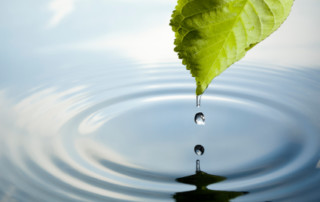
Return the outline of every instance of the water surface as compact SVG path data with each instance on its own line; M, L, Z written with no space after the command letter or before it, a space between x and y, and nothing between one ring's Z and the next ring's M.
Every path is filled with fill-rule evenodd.
M0 169L2 173L0 187L2 198L11 198L21 201L45 200L49 201L68 200L72 201L113 200L144 201L155 200L169 200L177 193L193 190L192 186L179 183L176 179L195 173L195 161L198 157L194 153L194 145L201 144L206 150L201 158L201 169L210 175L217 175L225 177L225 181L207 186L210 190L243 191L250 193L233 199L239 201L310 201L319 199L318 187L320 175L317 165L319 160L320 136L319 113L318 102L320 95L319 70L310 68L301 69L276 66L260 66L256 64L238 64L226 71L223 76L218 77L202 97L201 109L206 115L206 126L201 126L194 124L194 116L199 110L195 105L194 83L179 64L165 63L160 65L138 64L137 71L126 71L130 65L110 71L89 72L78 81L71 80L78 75L63 75L64 81L49 81L35 88L10 97L10 91L2 91L1 96L2 107Z

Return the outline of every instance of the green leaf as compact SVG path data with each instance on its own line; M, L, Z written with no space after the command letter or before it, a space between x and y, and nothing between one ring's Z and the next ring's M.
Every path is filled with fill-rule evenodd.
M198 95L202 94L214 78L235 62L241 59L246 53L251 48L271 34L282 24L289 14L294 0L178 0L178 4L173 12L170 24L176 36L175 43L175 49L182 62L195 78L197 86L196 93Z

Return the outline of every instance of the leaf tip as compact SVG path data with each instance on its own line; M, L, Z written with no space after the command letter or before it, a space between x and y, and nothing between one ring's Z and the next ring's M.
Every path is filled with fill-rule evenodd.
M198 81L196 91L196 95L200 95L204 93L204 92L207 88L209 86L199 83Z

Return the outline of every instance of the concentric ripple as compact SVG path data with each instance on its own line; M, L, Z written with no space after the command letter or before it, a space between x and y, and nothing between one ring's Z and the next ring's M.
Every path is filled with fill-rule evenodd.
M202 97L201 110L206 116L206 126L199 127L194 122L194 115L200 111L196 107L195 86L194 81L181 65L173 63L155 64L115 65L112 71L102 68L97 71L65 74L58 80L49 80L21 95L10 96L10 89L0 90L1 114L0 133L0 200L35 201L174 201L173 196L177 193L193 190L194 186L179 183L176 179L194 174L197 157L201 159L201 170L212 175L225 176L227 180L207 186L212 190L244 191L249 193L234 199L234 201L315 201L320 198L318 189L320 182L319 162L320 158L320 109L318 105L320 98L320 70L313 68L250 64L236 64L214 80L210 87ZM204 145L205 153L201 156L195 156L194 145Z

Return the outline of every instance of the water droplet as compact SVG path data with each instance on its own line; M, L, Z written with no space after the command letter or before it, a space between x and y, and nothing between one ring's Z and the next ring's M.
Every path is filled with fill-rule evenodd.
M198 112L195 116L194 120L197 125L205 125L205 117L203 113L202 112Z
M196 98L196 106L198 109L201 105L201 95L197 95Z
M196 145L194 149L195 152L198 156L203 155L205 149L204 148L202 145Z
M197 172L201 171L200 168L200 160L197 160L196 163L196 170Z

